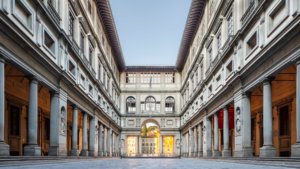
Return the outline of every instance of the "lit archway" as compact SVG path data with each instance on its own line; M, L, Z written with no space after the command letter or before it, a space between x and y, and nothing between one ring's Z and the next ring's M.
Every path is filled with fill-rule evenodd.
M159 154L159 148L161 143L159 142L160 134L160 128L158 124L155 120L147 120L142 124L141 129L142 147L141 152L143 155L150 156L158 156Z

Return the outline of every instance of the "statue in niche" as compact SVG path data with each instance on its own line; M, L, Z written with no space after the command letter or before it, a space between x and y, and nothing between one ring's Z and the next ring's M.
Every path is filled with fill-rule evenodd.
M237 107L236 110L236 119L235 123L236 129L236 134L239 135L240 135L241 131L241 118L240 107Z
M66 115L65 107L62 107L60 113L60 126L61 126L60 130L60 134L62 135L66 135L66 117L65 119Z

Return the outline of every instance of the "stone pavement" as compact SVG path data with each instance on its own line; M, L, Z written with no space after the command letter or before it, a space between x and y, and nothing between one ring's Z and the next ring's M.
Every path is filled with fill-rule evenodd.
M245 161L232 161L228 160L226 161L218 160L196 159L86 159L88 160L80 159L75 160L69 160L37 161L14 163L7 163L7 165L1 165L0 169L274 169L297 168L295 167L284 167L284 163L265 162ZM300 165L295 164L294 166L300 167Z

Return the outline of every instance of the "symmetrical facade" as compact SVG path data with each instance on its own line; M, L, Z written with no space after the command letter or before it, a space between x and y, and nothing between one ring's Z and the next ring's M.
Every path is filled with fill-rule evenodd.
M179 156L194 157L203 156L244 157L259 156L263 157L286 156L300 156L300 14L300 2L296 0L193 0L182 40L176 66L125 66L119 41L112 14L108 0L40 0L36 1L22 0L0 0L0 155L45 155L64 156L68 155L97 156Z

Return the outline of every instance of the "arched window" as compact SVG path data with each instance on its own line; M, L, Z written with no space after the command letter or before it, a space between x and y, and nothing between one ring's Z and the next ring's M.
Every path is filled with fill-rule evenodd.
M132 112L136 112L136 101L134 97L131 96L127 98L126 103L126 108L127 112L132 113Z
M174 98L170 96L171 97L167 97L165 101L165 111L168 112L172 112L172 114L175 110L175 99Z
M152 96L150 96L146 98L145 103L145 110L148 111L155 111L156 109L156 101L154 97Z

